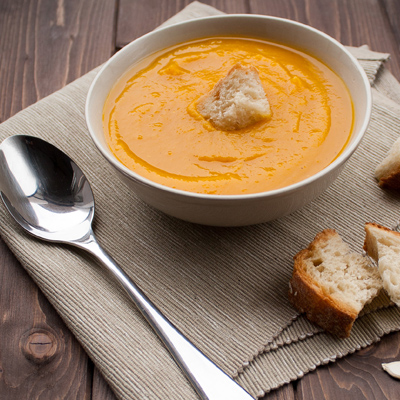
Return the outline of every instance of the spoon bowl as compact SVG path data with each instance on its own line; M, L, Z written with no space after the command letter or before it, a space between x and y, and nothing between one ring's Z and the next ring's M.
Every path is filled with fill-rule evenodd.
M49 143L38 138L17 135L9 138L2 143L0 155L1 196L9 212L22 227L35 236L49 241L66 242L79 239L87 232L94 216L94 199L90 184L81 170L68 156Z
M113 275L115 279L125 290L154 330L158 335L199 395L202 400L218 400L226 398L233 400L251 400L251 396L193 345L167 320L138 287L100 246L95 238L91 225L94 213L94 197L89 183L82 171L67 155L52 145L39 138L21 135L6 138L0 145L0 194L7 209L21 227L34 236L50 241L70 244L88 251L94 257Z

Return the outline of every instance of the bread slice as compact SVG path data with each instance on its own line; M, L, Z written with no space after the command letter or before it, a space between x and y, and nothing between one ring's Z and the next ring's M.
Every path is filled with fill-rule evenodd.
M382 279L384 288L387 292L390 298L396 305L400 306L400 233L396 232L377 224L372 223L368 223L365 225L366 235L364 248L368 255L374 259L378 264L378 269Z
M375 171L375 178L379 181L379 187L385 188L400 189L400 138L395 141L384 160L378 165Z
M307 318L328 332L342 338L348 337L354 322L364 305L370 302L378 294L382 287L382 283L376 268L372 267L368 258L352 251L335 230L327 229L317 235L307 248L299 252L294 258L294 270L289 286L289 299L298 311L306 313Z
M258 70L254 66L245 67L240 64L236 64L228 73L225 77L220 80L208 94L201 98L197 104L197 110L203 117L211 122L216 128L229 131L244 128L261 120L271 117L271 113L270 106L259 76Z

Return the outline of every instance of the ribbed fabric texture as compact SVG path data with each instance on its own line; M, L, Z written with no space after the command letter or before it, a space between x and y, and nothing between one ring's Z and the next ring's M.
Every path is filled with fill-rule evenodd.
M256 397L299 377L321 365L353 352L378 340L385 334L400 329L400 313L384 295L375 301L356 322L350 339L339 340L322 332L294 310L287 298L288 283L293 267L292 256L306 246L318 232L326 228L335 228L354 250L361 250L364 237L363 225L366 221L377 222L390 227L398 223L399 197L380 190L373 176L374 170L399 135L400 117L400 86L382 65L389 55L372 52L364 47L352 50L366 70L373 88L374 108L370 127L361 145L332 186L314 202L296 213L271 223L241 228L217 228L194 225L166 216L143 203L117 179L114 172L93 145L85 125L84 106L87 91L97 71L91 72L57 92L24 110L0 125L0 140L17 133L42 137L65 151L81 166L91 183L96 201L95 233L103 246L161 310L200 349ZM195 393L168 353L128 298L106 273L86 254L71 247L43 242L26 235L0 206L0 229L2 237L62 317L121 399L197 399ZM174 17L174 21L221 12L196 2Z

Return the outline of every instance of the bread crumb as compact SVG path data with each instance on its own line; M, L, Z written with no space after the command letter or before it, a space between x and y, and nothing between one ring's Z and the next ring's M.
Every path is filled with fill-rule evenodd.
M208 120L218 129L227 131L241 129L251 125L257 122L271 117L271 109L259 76L258 70L254 66L245 67L238 63L230 70L226 76L219 81L209 93L201 98L197 104L197 110L204 118Z

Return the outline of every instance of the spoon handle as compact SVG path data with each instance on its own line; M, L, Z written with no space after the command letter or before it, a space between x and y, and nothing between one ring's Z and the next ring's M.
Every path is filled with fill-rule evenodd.
M116 279L122 286L163 342L196 390L202 400L221 400L225 399L234 400L249 400L254 399L247 392L203 354L168 321L139 288L123 271L116 263L101 247L98 243L92 231L85 238L71 242L76 246L86 250L94 256L113 274Z

